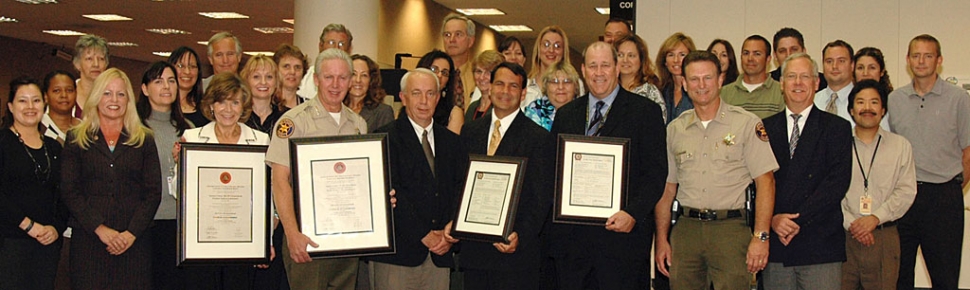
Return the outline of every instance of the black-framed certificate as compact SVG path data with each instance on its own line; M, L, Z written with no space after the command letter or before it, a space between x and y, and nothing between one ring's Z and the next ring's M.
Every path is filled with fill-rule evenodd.
M179 186L177 215L179 232L178 250L179 254L178 265L208 265L261 264L269 262L271 233L271 200L268 169L264 162L267 146L188 143L182 143L179 155Z
M469 164L464 187L456 213L451 235L455 238L487 242L498 242L507 243L509 235L513 232L513 227L527 160L520 157L488 156L472 154L469 158Z
M291 138L290 145L294 199L297 222L301 232L318 244L319 248L307 247L308 254L315 258L361 256L395 253L393 218L389 197L390 185L387 138L386 134L357 135L302 138Z
M629 147L630 140L626 138L602 137L593 137L578 135L559 134L558 143L557 178L553 221L557 223L567 223L593 225L604 225L609 217L622 209L626 202Z

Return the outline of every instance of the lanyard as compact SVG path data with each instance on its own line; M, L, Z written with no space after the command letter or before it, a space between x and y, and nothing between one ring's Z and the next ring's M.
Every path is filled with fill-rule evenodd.
M871 177L872 169L873 163L874 165L874 160L878 151L879 146L881 142L882 136L880 136L875 147L872 157L870 161L870 174L871 175L867 176L864 170L856 144L854 141L852 142L854 151L855 152L855 156L859 164L859 167L863 177L864 181L864 193L868 196L869 177Z

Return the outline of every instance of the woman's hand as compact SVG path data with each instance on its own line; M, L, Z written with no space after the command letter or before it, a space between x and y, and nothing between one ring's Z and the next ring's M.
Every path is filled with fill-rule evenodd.
M114 254L120 251L126 247L121 240L117 239L119 233L113 229L103 225L99 225L95 230L95 233L103 243L107 246L106 250L110 253Z
M40 243L45 246L51 244L59 238L59 235L57 231L53 226L49 225L44 225L36 224L32 230L38 233L35 235L30 235L33 237Z

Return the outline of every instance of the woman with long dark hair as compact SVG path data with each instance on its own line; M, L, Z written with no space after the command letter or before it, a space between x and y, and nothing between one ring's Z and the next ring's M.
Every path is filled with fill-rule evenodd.
M438 77L441 88L441 98L438 103L433 118L435 122L447 127L451 131L458 134L464 122L463 111L457 100L462 95L456 93L459 88L460 80L454 69L454 64L452 60L445 52L435 49L421 57L416 67L430 69Z
M719 58L721 73L723 77L722 83L725 85L736 81L740 74L737 63L735 51L731 43L723 39L716 39L711 42L706 51L710 52Z
M381 84L382 80L380 74L379 67L376 62L364 55L355 54L351 57L353 66L352 68L351 85L348 93L342 102L352 110L364 118L369 133L392 122L394 118L393 109L388 105L383 103L385 92Z
M183 116L192 123L193 127L199 127L203 126L209 122L196 108L201 100L204 92L199 66L200 63L198 54L192 49L185 46L180 46L173 51L167 61L176 67L176 75L178 79L179 86L178 90L179 94L178 98Z

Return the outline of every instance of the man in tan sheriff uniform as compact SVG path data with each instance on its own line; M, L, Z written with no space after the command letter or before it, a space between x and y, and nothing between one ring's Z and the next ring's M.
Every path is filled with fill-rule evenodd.
M299 105L285 113L277 123L266 156L266 163L272 167L272 180L273 194L280 220L285 232L283 252L284 263L289 283L293 289L335 289L354 290L357 276L358 258L311 259L306 251L307 246L320 247L302 233L297 225L293 199L293 189L291 183L291 175L289 139L299 137L312 137L361 134L368 132L365 120L341 103L349 90L352 64L350 56L343 51L335 48L326 50L319 54L315 61L314 82L317 87L317 98Z
M715 289L748 289L751 275L767 266L769 249L768 242L774 195L774 171L778 169L764 127L757 116L741 108L724 103L719 96L721 84L718 57L705 51L693 51L685 57L682 68L687 90L695 109L685 112L667 126L667 159L670 168L663 196L656 206L656 263L661 272L670 277L671 289L706 289L713 283ZM754 235L746 224L745 189L753 178L757 187ZM671 207L675 197L681 202L683 216L669 235ZM739 267L744 262L748 268Z

